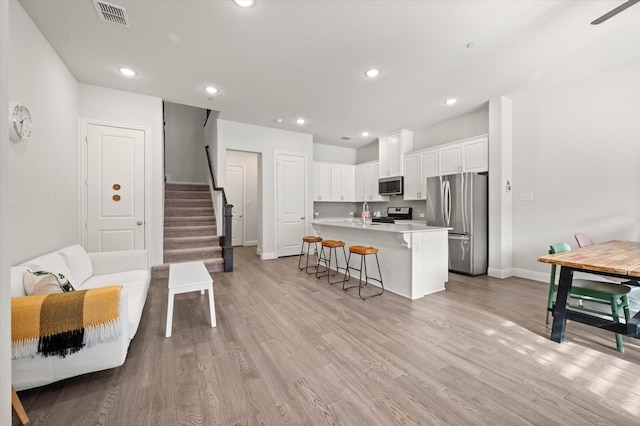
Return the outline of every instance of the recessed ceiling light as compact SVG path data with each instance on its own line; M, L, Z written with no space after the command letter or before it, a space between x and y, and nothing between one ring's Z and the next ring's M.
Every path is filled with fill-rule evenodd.
M373 69L368 69L365 73L366 76L371 78L375 78L376 77L380 74L380 70L375 68L371 68Z
M203 89L208 93L210 94L214 94L218 93L218 89L212 86L207 86Z
M361 135L364 137L368 137L369 135L369 133L365 131L364 133L363 131Z
M122 67L122 68L117 69L119 70L119 72L128 77L132 77L136 75L137 73L131 69Z
M254 5L255 1L256 0L233 0L233 1L236 5L244 8L248 8Z
M457 99L455 98L450 98L446 100L445 99L445 104L448 105L454 105L457 101Z
M282 123L283 119L282 118L278 118L273 121L277 123Z
M296 123L300 125L304 125L306 122L307 121L303 118L298 118L296 121Z

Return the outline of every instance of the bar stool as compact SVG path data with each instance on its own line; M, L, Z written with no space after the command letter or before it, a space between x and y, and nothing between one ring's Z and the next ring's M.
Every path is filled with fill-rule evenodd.
M316 261L316 265L309 266L310 246L311 243L314 243L316 256L317 257L319 253L317 249L317 243L323 241L322 237L316 236L306 236L301 240L303 240L300 254L298 267L301 271L304 269L306 273L311 273L307 270L310 268L318 268L318 264ZM306 266L301 268L301 260L303 255L306 255ZM304 250L305 242L307 245L307 251Z
M347 261L347 270L353 269L360 272L358 287L358 296L363 300L384 294L384 285L382 279L378 257L378 249L374 247L356 246L349 246L349 257ZM379 274L379 278L369 277L367 272L366 259L366 255L375 255L375 257ZM375 294L363 297L361 294L362 287L368 285L368 280L376 281L380 283L381 287L381 291ZM361 261L360 268L351 267L349 261L350 263L351 254L356 254L361 256ZM348 287L345 286L347 279L343 280L343 290L346 291L349 289L357 287L355 285ZM365 280L363 285L362 277L363 271L364 269Z
M342 268L338 266L338 259L337 248L342 247L344 259L347 263L347 257L345 249L345 244L343 241L335 240L323 240L321 243L321 249L316 270L316 278L321 278L326 276L328 284L333 284L340 283L340 281L331 281L331 276L339 275L339 270L341 269L345 270L345 280L349 272L347 268ZM336 271L333 275L331 272L331 259L335 257ZM320 271L320 263L323 263L325 267L325 271ZM327 251L325 251L326 247Z

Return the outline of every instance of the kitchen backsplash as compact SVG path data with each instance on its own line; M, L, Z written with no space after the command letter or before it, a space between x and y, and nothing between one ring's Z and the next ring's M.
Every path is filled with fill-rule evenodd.
M314 202L314 212L319 214L315 217L318 219L329 218L347 218L351 217L348 213L353 212L355 217L360 217L362 212L363 202L350 203L346 202ZM425 219L420 217L420 214L426 214L426 201L406 201L400 196L391 196L389 202L368 202L369 210L372 214L379 210L383 216L386 216L387 207L412 207L413 220L419 221Z

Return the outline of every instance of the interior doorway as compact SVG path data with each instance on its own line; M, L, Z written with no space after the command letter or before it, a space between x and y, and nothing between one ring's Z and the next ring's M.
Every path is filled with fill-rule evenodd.
M232 245L237 246L258 246L259 230L259 213L261 209L261 194L259 190L260 172L260 153L226 150L226 165L227 169L225 189L229 203L234 204L232 224L233 228L232 235Z
M88 252L144 249L146 245L146 197L145 150L147 133L144 129L113 124L87 122L85 129L85 144L83 144L83 173L86 184L83 193L83 213L85 225L83 229L83 242Z

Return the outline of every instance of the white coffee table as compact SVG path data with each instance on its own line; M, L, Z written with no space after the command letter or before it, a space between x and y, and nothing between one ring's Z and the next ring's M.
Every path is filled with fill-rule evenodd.
M213 281L203 262L199 261L193 262L173 264L170 265L168 286L169 291L168 296L166 331L166 337L171 337L174 299L175 294L199 291L203 294L205 290L208 290L211 327L216 327L216 322L214 298L213 287Z

